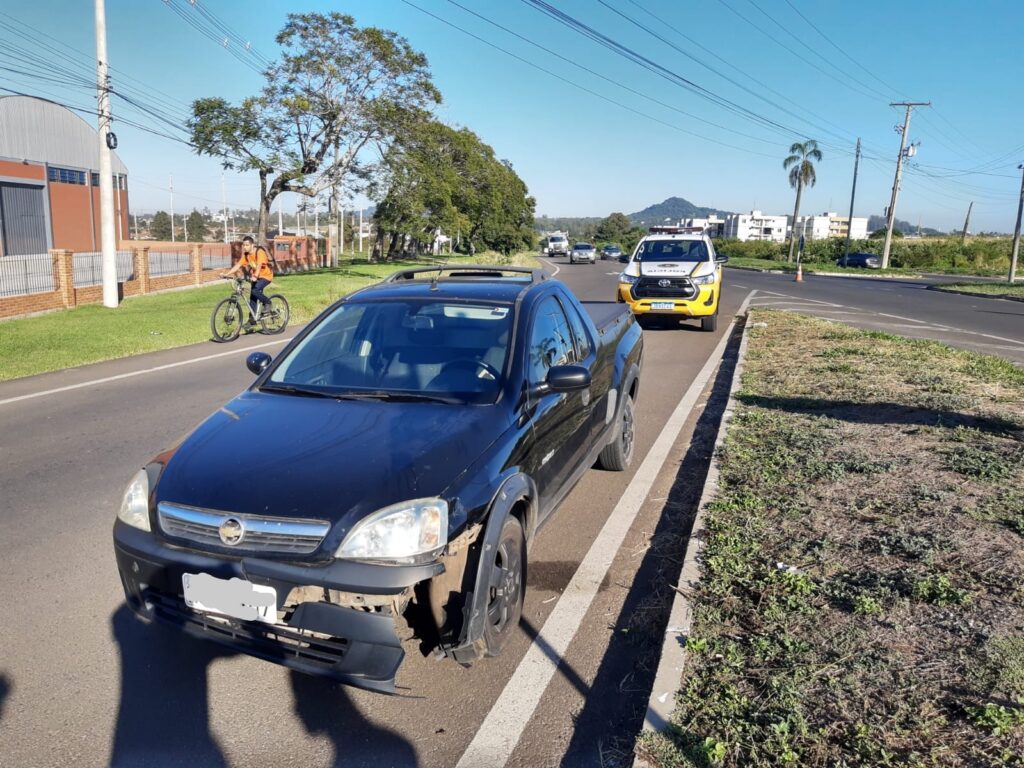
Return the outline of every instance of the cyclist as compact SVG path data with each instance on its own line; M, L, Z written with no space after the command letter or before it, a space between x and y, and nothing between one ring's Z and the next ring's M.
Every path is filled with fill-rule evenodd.
M271 310L271 303L264 293L264 289L272 282L274 275L267 252L263 247L255 245L254 239L247 235L242 239L242 254L237 264L229 271L220 275L224 278L230 277L242 270L246 276L252 283L249 300L252 313L247 324L251 326L255 326L256 301L262 303L264 312Z

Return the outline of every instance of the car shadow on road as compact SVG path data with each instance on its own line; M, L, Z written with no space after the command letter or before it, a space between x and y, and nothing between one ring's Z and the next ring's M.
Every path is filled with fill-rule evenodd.
M641 729L659 660L665 631L685 551L705 480L719 425L727 403L741 335L741 328L735 328L732 334L705 406L698 419L692 436L645 553L613 626L612 636L582 709L576 717L573 735L561 761L561 766L632 766L634 740Z
M237 655L231 648L192 637L162 624L145 625L124 604L111 617L112 633L120 651L121 669L120 704L110 757L110 766L228 766L223 748L210 728L209 668L215 660ZM417 766L415 748L397 733L370 724L356 708L349 690L337 683L289 671L296 715L310 736L326 736L334 746L333 766Z
M110 759L110 766L148 766L179 765L186 762L199 766L227 766L226 761L217 740L210 731L208 703L208 668L215 659L233 655L232 651L212 643L205 643L159 624L146 625L137 619L126 605L122 605L111 617L112 633L120 651L121 685L119 708Z
M339 683L291 671L290 680L294 698L295 711L307 733L313 736L327 736L334 748L334 761L329 765L346 768L394 766L400 768L418 765L417 753L414 747L396 731L374 725L363 716L354 703L347 689Z
M0 722L2 722L4 713L4 706L5 702L13 688L13 686L9 677L6 673L0 673Z

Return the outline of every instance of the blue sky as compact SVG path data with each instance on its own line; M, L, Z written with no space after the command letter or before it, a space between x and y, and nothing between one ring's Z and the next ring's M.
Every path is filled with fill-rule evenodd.
M814 137L823 145L817 185L805 193L802 212L848 211L855 138L866 144L857 191L856 215L882 213L890 192L902 116L888 101L931 101L934 108L915 110L909 138L922 144L904 179L897 216L943 229L961 226L969 201L975 201L971 230L1012 231L1024 154L1024 110L1017 92L1024 79L1023 3L995 0L968 2L795 0L549 0L551 5L648 61L645 69L518 0L351 0L288 2L198 0L232 31L267 57L275 54L274 36L289 11L337 9L354 15L359 23L395 29L426 55L446 103L437 112L446 122L470 127L516 167L537 200L537 214L582 216L634 211L673 195L723 209L790 213L794 202L781 162L791 141ZM115 86L131 85L143 101L183 115L192 99L215 94L235 101L260 89L261 77L203 34L221 34L186 0L107 0L108 42ZM169 206L168 177L174 173L175 211L220 204L222 175L216 160L195 157L188 147L121 123L117 126L121 157L129 168L133 209L147 211ZM19 68L5 42L15 41L42 62L58 62L89 75L89 58L94 50L92 3L37 0L6 7L0 17L0 66ZM95 96L87 86L43 80L36 75L0 71L0 86L90 108ZM254 180L228 173L225 184L229 206L255 206ZM173 134L174 130L121 104L118 116ZM198 30L171 9L170 3L198 22ZM465 33L506 49L517 59ZM423 13L412 3L466 32Z

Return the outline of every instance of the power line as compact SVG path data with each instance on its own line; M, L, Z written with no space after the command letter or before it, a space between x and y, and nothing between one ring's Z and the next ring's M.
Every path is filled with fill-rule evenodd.
M584 86L543 67L477 35L454 23L417 5L409 0L400 0L405 4L434 19L528 66L544 73L551 77L618 107L627 110L631 115L635 115L636 110L599 92ZM681 127L647 114L646 119L674 130L706 141L750 154L776 159L776 155L771 155L728 143Z
M694 114L681 109L640 91L626 84L606 76L592 69L558 53L514 31L483 15L478 13L454 0L446 0L451 4L475 17L560 60L609 83L660 106L714 127L760 142L776 145L777 141L748 134L707 120Z

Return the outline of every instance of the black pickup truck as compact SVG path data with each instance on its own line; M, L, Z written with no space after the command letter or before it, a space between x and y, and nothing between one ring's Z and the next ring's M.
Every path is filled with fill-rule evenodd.
M257 380L172 448L158 455L134 476L112 530L117 564L128 604L142 619L162 621L261 658L367 689L391 692L404 654L400 637L412 634L428 652L442 653L463 664L499 653L519 621L525 589L528 549L537 532L582 475L596 462L609 471L628 467L634 444L634 415L642 357L642 335L630 312L620 303L580 304L562 283L536 271L496 266L406 270L340 300L321 314L274 359L259 351L246 360Z

